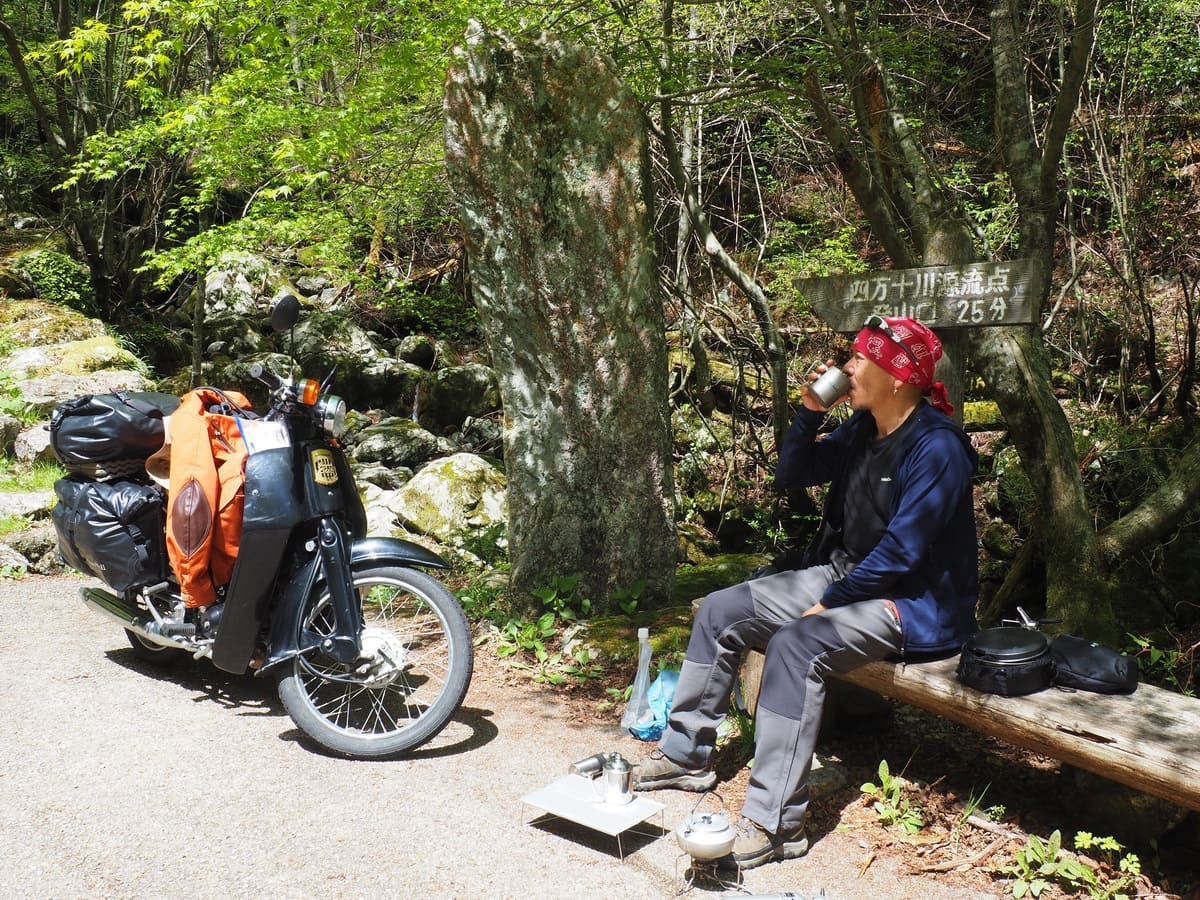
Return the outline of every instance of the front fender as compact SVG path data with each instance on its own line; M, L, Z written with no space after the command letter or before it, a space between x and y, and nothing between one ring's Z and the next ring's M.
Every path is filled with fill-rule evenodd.
M268 657L260 669L260 673L313 648L317 645L310 635L306 637L303 625L303 617L309 607L309 600L321 591L326 578L320 555L315 553L295 574L289 583L280 588L281 594L272 618ZM350 569L359 565L375 563L445 569L450 565L437 554L411 542L393 538L369 537L350 544Z
M378 537L369 537L355 542L351 546L351 564L382 562L396 562L402 565L443 569L449 568L449 563L440 556L421 546L401 539Z

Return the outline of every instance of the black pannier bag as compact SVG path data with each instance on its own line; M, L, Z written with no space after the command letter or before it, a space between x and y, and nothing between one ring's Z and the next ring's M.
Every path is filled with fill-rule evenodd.
M158 485L125 481L103 482L73 478L57 480L54 487L58 501L52 511L52 520L57 534L59 551L67 564L85 574L99 578L111 588L119 592L165 580L168 572L164 533L166 494Z
M154 392L119 391L109 394L86 395L61 404L52 411L49 427L51 447L62 464L70 471L98 478L124 477L140 473L143 461L162 447L165 438L164 417L170 415L179 405L179 398L170 394Z
M980 630L964 643L957 669L958 680L965 685L984 692L1006 696L1019 696L1033 693L1049 687L1054 681L1054 663L1047 638L1038 631L1022 627L1002 626Z
M1135 692L1139 678L1139 668L1136 659L1084 638L1068 634L1063 634L1054 638L1049 647L1055 664L1055 683L1060 686L1107 694L1126 694Z

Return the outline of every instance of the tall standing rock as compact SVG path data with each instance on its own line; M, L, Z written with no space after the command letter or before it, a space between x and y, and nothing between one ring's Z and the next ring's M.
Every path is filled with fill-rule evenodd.
M669 595L676 553L665 337L650 231L649 168L644 124L631 93L593 52L546 37L520 42L473 23L451 66L446 89L446 156L453 190L461 207L472 289L499 378L504 409L512 584L516 597L550 584L555 575L581 575L580 591L603 607L615 593L644 579L652 599Z

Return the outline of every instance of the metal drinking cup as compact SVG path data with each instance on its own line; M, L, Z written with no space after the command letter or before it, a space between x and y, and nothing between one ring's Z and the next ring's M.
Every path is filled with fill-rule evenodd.
M822 407L827 409L850 390L850 380L838 366L831 366L814 381L809 386L808 390Z

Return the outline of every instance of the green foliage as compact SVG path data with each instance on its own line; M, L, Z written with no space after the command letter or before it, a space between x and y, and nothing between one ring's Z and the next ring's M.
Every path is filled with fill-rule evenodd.
M1113 93L1131 84L1135 84L1142 95L1170 99L1173 104L1185 105L1191 97L1193 105L1200 85L1200 33L1196 28L1197 7L1193 0L1139 0L1127 3L1105 6L1103 25L1097 33L1095 66L1098 72L1110 73L1125 71L1124 79L1106 79L1104 87Z
M1141 873L1141 865L1136 853L1118 857L1123 845L1111 837L1097 837L1087 832L1078 832L1073 840L1076 851L1100 852L1111 875L1091 865L1088 861L1063 852L1061 832L1056 829L1045 842L1034 834L1029 836L1026 846L1017 851L1013 864L997 869L1000 874L1013 876L1012 896L1018 900L1027 896L1038 897L1052 884L1070 892L1085 892L1097 900L1126 900L1130 895L1125 892L1136 887L1137 878Z
M958 163L947 180L967 196L963 204L963 211L974 224L981 243L979 250L989 258L997 256L1003 257L1011 253L1019 240L1019 220L1016 199L1008 175L1002 172L997 174L989 181L973 186L974 176L968 171L965 163Z
M963 826L971 816L981 809L983 800L990 788L990 784L988 784L977 795L973 788L969 793L967 802L964 805L963 811L958 820L953 830L957 830Z
M917 833L924 825L920 805L904 796L904 785L901 779L891 776L886 758L880 762L877 772L878 784L870 782L863 784L860 789L862 793L876 798L873 807L884 825L899 827L909 833Z
M615 591L612 599L624 615L632 617L636 613L647 584L644 579L640 579L628 588Z
M1097 837L1088 832L1076 832L1074 839L1074 846L1077 851L1099 852L1111 873L1099 887L1091 889L1091 897L1106 900L1125 900L1132 895L1125 893L1131 890L1136 895L1137 881L1142 871L1139 857L1132 853L1120 855L1124 846L1111 836Z
M0 515L0 538L6 535L22 532L28 528L30 524L30 519L24 516L16 515Z
M406 284L397 284L381 294L378 303L394 319L398 329L431 334L457 340L474 338L478 336L479 323L478 310L457 291L440 286L426 292L418 290Z
M1138 663L1141 680L1167 687L1187 696L1196 696L1195 676L1197 644L1184 648L1159 647L1149 636L1126 633L1127 643L1122 651L1135 657Z
M1055 830L1045 842L1035 835L1030 835L1026 846L1016 852L1014 863L999 869L1000 874L1013 876L1012 895L1017 900L1026 896L1039 897L1051 883L1055 883L1073 891L1095 888L1098 883L1095 871L1077 859L1063 856L1061 844L1062 840L1060 831Z
M585 617L591 613L591 601L578 593L580 576L555 576L550 586L532 592L549 610L549 614L566 622L576 622L581 616Z
M753 757L756 740L755 718L735 704L731 707L727 720L729 727L724 736L724 743L732 744L738 748L741 755L748 758Z
M497 657L510 660L514 667L531 673L534 681L555 685L565 684L568 680L584 681L601 677L604 671L602 663L585 647L580 646L577 639L581 628L581 620L591 612L591 601L578 593L579 576L559 576L548 586L533 592L546 610L535 619L513 616L504 617L503 605L494 599L489 600L485 591L473 590L461 593L460 598L471 615L486 612L493 622L490 633L479 641L493 640Z
M0 492L12 493L25 492L51 492L55 481L66 476L66 471L54 460L38 460L31 464L21 463L9 458L0 458Z
M40 414L32 405L27 402L10 374L6 372L0 372L0 413L12 416L20 421L24 425L31 425L40 418ZM0 349L0 356L4 355Z
M36 250L21 255L16 261L16 267L24 271L36 287L38 296L45 301L66 306L86 315L93 316L97 314L95 295L87 268L66 254L51 250Z
M782 220L774 224L771 238L765 249L763 264L763 280L769 283L773 305L784 314L805 315L811 312L808 300L795 287L797 279L824 277L834 274L850 274L866 271L869 266L859 253L859 231L851 226L842 226L829 236L826 223L804 223Z
M505 564L508 558L507 549L507 522L498 522L481 529L471 529L463 536L462 549L477 558L486 566L493 569Z

